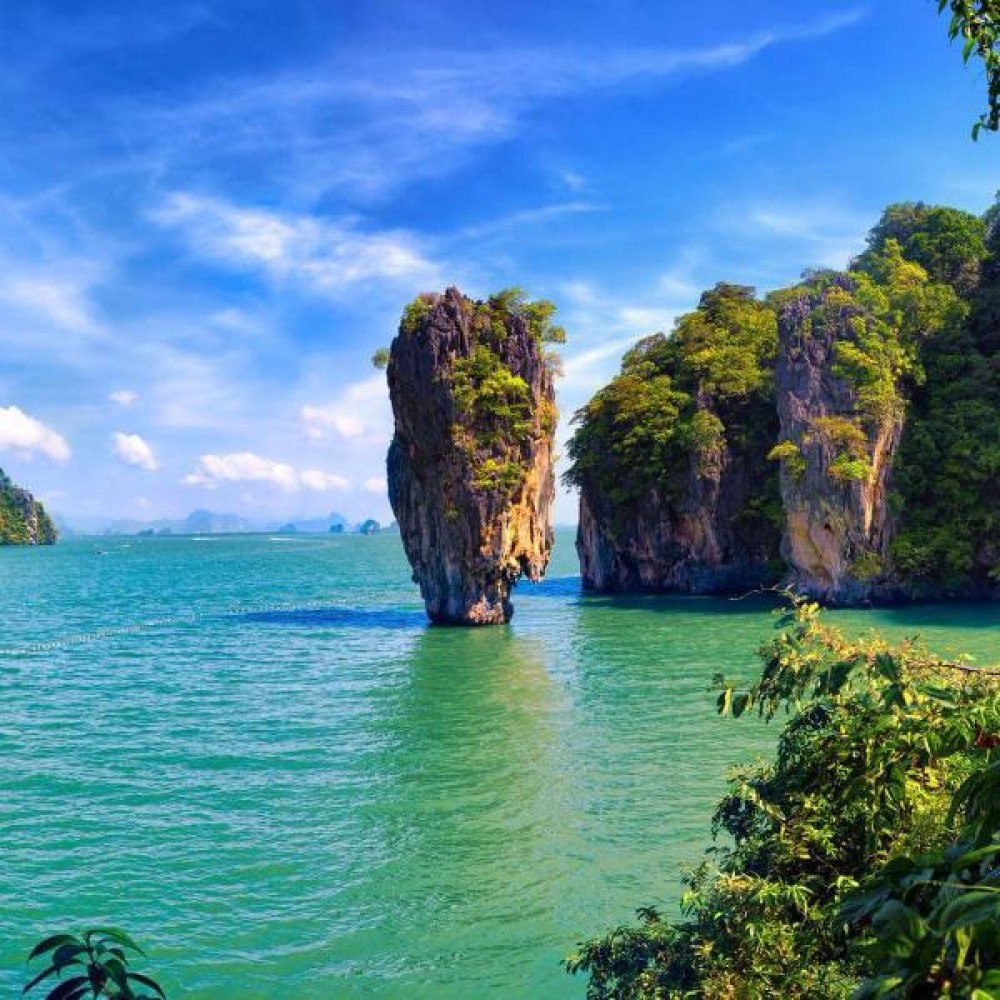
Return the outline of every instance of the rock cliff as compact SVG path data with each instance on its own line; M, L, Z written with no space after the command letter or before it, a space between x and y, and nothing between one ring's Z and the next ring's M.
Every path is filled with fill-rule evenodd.
M624 356L621 372L576 414L567 480L581 490L579 549L584 586L601 591L653 590L710 593L780 581L829 603L1000 596L1000 477L997 464L1000 412L1000 201L981 219L959 210L908 202L890 206L868 236L867 248L846 271L806 271L801 283L756 300L752 289L723 284L704 294L697 310L680 318L671 334L646 338Z
M14 485L4 472L0 469L0 545L28 545L51 544L56 541L57 532L44 507L27 491Z
M829 603L858 603L885 592L887 563L893 528L888 502L890 477L903 426L903 405L893 392L884 406L866 411L844 364L845 346L857 351L858 331L866 329L875 321L850 295L850 278L841 275L840 282L805 294L784 306L779 321L779 349L776 377L776 401L780 424L780 441L774 452L782 459L781 492L785 521L781 550L790 570L789 586Z
M703 296L698 309L681 320L673 337L649 337L626 356L621 374L575 417L579 427L569 447L573 465L567 479L580 488L580 517L577 540L584 588L600 591L663 591L697 593L724 593L751 588L773 579L778 550L776 469L766 459L777 432L770 362L777 342L774 315L753 297L753 289L721 284Z
M774 472L765 462L767 447L757 448L754 456L725 445L705 455L692 453L686 470L684 487L679 499L654 486L626 508L613 509L605 492L591 484L581 486L577 546L584 589L602 592L632 592L636 591L720 594L749 589L774 580L777 531L763 510L752 509L755 496L775 494Z
M556 422L552 365L546 354L546 342L560 339L562 331L551 325L552 306L546 302L527 303L516 292L502 293L484 302L473 301L451 287L443 294L424 294L408 307L389 351L387 374L395 427L387 461L389 497L414 574L432 623L478 625L508 622L513 612L509 592L521 575L535 582L544 574L551 548L550 508L554 498L553 441Z

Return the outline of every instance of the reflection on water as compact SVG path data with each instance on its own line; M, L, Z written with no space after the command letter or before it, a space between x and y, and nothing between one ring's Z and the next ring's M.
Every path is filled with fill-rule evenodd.
M407 685L400 689L384 719L387 742L369 767L380 775L381 793L363 812L380 837L382 861L342 902L363 915L359 929L337 945L345 955L367 956L369 971L383 980L372 995L403 996L392 976L405 976L407 996L465 997L489 985L506 996L537 996L538 970L523 961L512 963L499 942L504 939L513 947L551 948L546 978L551 979L566 941L540 939L538 931L560 896L572 891L563 835L567 817L559 788L567 700L546 670L539 644L504 630L429 629L419 636L410 656Z

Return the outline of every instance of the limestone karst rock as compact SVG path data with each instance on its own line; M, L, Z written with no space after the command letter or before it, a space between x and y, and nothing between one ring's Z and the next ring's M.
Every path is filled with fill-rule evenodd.
M0 545L28 545L51 544L56 541L57 532L43 505L26 490L14 485L7 475L0 469Z
M601 592L661 592L722 594L751 589L770 581L772 560L776 553L776 531L760 517L752 519L745 514L755 497L767 489L763 480L774 475L766 460L767 446L745 451L725 444L706 453L693 452L683 471L684 483L676 496L653 486L625 509L614 509L606 493L594 485L581 484L577 546L584 588Z
M766 459L778 429L773 403L773 356L778 342L774 314L745 286L721 284L703 294L698 309L681 318L673 334L647 337L625 356L620 374L576 414L578 429L568 448L573 462L567 479L580 489L580 517L577 541L584 587L603 592L656 591L698 593L723 593L750 589L773 578L779 535L774 515L777 504L777 468Z
M553 539L549 516L554 497L553 442L556 420L552 363L545 344L563 333L551 324L551 304L526 302L516 293L502 293L483 302L473 301L452 287L443 294L424 294L408 306L390 350L387 372L395 429L387 460L389 499L400 529L403 544L432 623L478 625L508 622L512 614L511 589L521 575L537 582L547 566Z
M785 520L781 551L790 569L790 586L829 603L857 603L874 595L879 587L892 537L893 525L888 502L889 481L903 426L904 406L892 386L881 406L865 408L856 387L844 374L844 344L851 348L872 318L835 282L826 288L808 293L785 305L779 320L779 350L776 375L776 399L780 425L780 449L783 453L781 489Z
M980 218L966 212L917 202L890 205L867 238L867 248L843 271L810 268L795 285L768 293L762 302L743 286L721 284L704 294L696 310L679 318L672 332L647 337L626 353L620 373L576 413L567 480L581 490L579 549L584 586L601 591L649 590L714 593L770 580L833 604L952 598L996 598L1000 592L1000 502L997 441L1000 430L1000 204Z

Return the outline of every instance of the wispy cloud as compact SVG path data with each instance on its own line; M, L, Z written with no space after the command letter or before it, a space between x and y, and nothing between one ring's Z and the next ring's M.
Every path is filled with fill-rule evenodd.
M160 467L150 446L140 435L121 432L116 432L113 436L113 450L116 456L125 464L149 471L155 471Z
M108 396L109 401L114 402L124 407L130 406L138 400L139 394L133 390L127 389L113 390Z
M717 220L718 226L747 245L766 242L773 248L776 239L780 241L785 253L800 261L800 266L845 267L851 257L863 250L864 236L878 213L861 211L830 197L816 196L810 198L764 201L722 209Z
M299 413L303 430L308 437L318 440L328 437L384 442L388 440L391 427L387 391L384 376L379 374L349 386L329 403L318 405L303 404Z
M541 206L517 211L501 218L465 227L453 235L452 240L480 239L506 236L519 228L548 223L560 218L601 211L601 206L584 201L572 201Z
M8 449L26 456L42 455L58 461L68 460L71 453L69 445L61 435L40 421L30 416L16 406L11 405L5 408L0 407L0 449Z
M130 108L130 129L137 142L156 152L157 162L208 161L223 154L278 157L275 166L289 186L309 198L335 189L365 196L380 195L410 180L450 172L475 147L501 141L516 133L526 112L542 103L580 92L653 87L682 76L730 70L774 47L819 39L858 23L866 14L860 7L795 25L777 26L716 44L690 48L612 47L597 49L579 47L475 49L434 48L339 60L340 72L331 75L328 66L258 79L238 79L187 102L158 111L147 106Z
M363 232L356 219L330 220L235 205L224 200L180 192L169 196L153 217L163 225L178 229L197 253L232 265L256 267L278 278L293 281L335 297L362 283L375 280L434 285L440 273L413 235L403 231Z
M288 463L278 461L249 452L202 455L195 470L183 478L185 484L214 490L224 483L241 483L252 482L273 484L288 492L303 488L317 492L325 492L350 489L351 484L347 477L317 469L306 469L300 472Z

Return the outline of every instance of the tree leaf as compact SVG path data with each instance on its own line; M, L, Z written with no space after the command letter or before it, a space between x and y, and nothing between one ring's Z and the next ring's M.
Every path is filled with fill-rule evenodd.
M75 993L81 986L88 990L90 986L90 981L88 977L84 976L75 976L57 985L48 995L47 1000L70 1000L70 995Z
M136 952L145 957L145 953L139 945L124 931L118 928L106 927L99 927L88 930L84 935L92 937L98 936L112 940Z
M155 991L158 995L166 1000L166 995L161 986L152 978L139 973L129 972L128 978L139 982L151 989Z
M63 944L75 943L80 940L74 935L64 933L54 935L47 938L34 947L29 956L28 960L29 962L36 957Z

